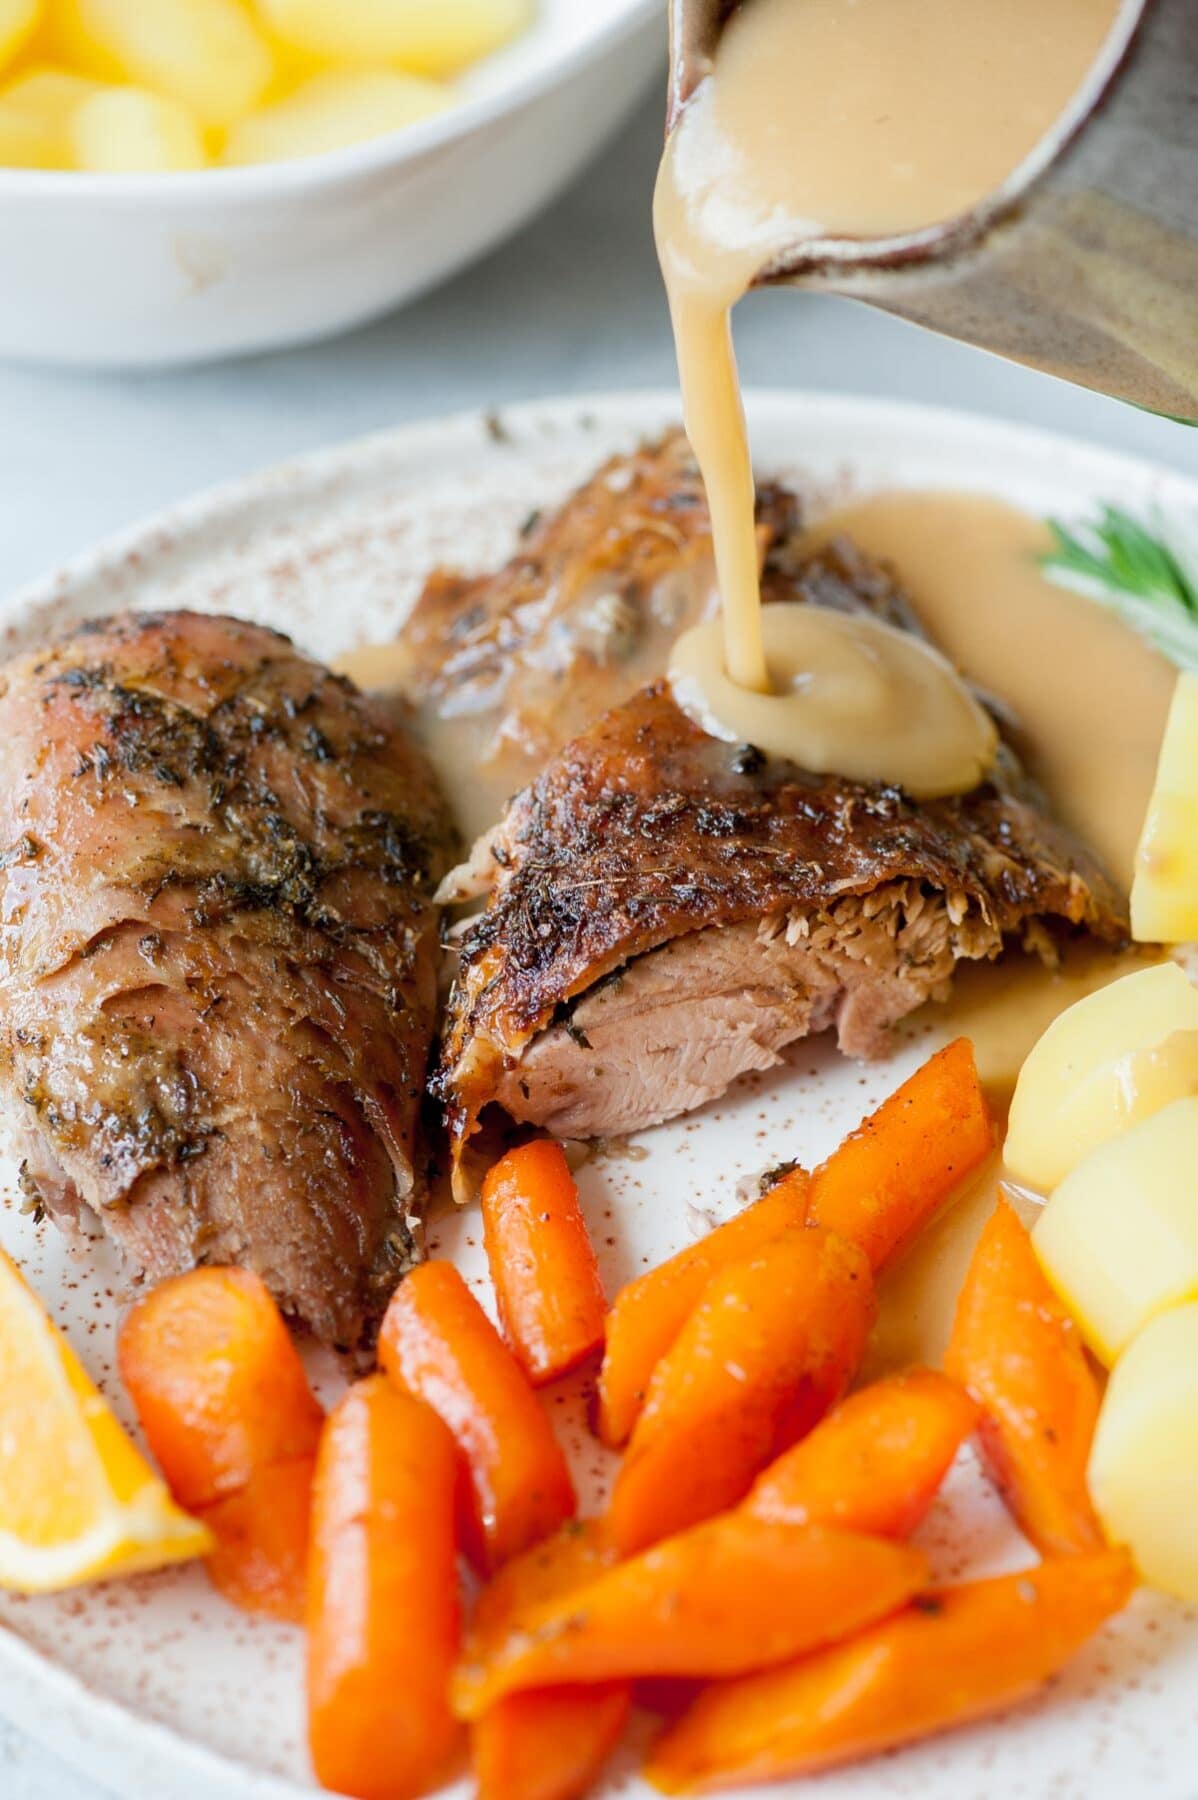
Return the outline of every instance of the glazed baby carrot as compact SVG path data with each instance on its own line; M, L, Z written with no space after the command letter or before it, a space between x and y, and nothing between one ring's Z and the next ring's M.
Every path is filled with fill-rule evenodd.
M504 1335L532 1382L549 1382L578 1365L602 1345L606 1305L595 1256L579 1204L578 1191L560 1144L545 1138L512 1149L489 1170L482 1187L484 1242Z
M291 1623L301 1623L305 1615L309 1531L315 1460L314 1456L266 1466L253 1474L244 1488L226 1495L200 1512L216 1538L215 1548L205 1562L213 1585L235 1606Z
M800 1229L789 1233L756 1257L732 1265L710 1280L695 1310L651 1378L647 1400L614 1485L607 1517L611 1539L623 1555L630 1553L739 1502L765 1464L805 1433L845 1391L860 1359L875 1314L873 1285L866 1257L854 1245L823 1231Z
M445 1261L431 1261L415 1268L400 1284L388 1308L379 1337L379 1360L389 1376L440 1414L456 1440L468 1473L471 1501L464 1527L468 1552L479 1568L490 1571L550 1533L576 1510L576 1501L568 1469L547 1417L526 1376L455 1268Z
M627 1285L618 1295L607 1319L605 1354L599 1377L598 1432L609 1448L625 1443L641 1410L652 1372L678 1335L711 1277L732 1263L759 1252L788 1229L806 1222L808 1178L803 1170L793 1170L761 1198L695 1243Z
M482 1661L503 1644L514 1627L534 1609L587 1585L618 1560L601 1519L570 1519L550 1536L506 1562L482 1589L469 1622L463 1653L467 1660Z
M302 1363L274 1301L259 1278L247 1269L201 1268L161 1283L129 1311L118 1338L118 1364L151 1448L174 1494L212 1529L217 1544L206 1566L217 1589L241 1608L297 1623L303 1617L310 1486L323 1415L310 1390Z
M274 1301L257 1275L246 1269L208 1267L164 1281L133 1306L122 1323L118 1343L118 1366L151 1448L175 1496L190 1510L200 1509L227 1493L243 1489L254 1472L264 1467L315 1454L324 1415L312 1395L300 1358Z
M479 1717L472 1728L472 1757L481 1800L566 1800L589 1789L619 1739L632 1702L629 1682L612 1682L585 1689L546 1688L501 1699ZM550 1537L505 1563L479 1596L463 1646L463 1663L480 1665L502 1652L510 1636L531 1612L587 1585L617 1560L600 1520L569 1520Z
M904 1248L961 1182L977 1169L994 1147L993 1126L969 1041L961 1037L939 1051L854 1131L812 1177L807 1220L849 1238L865 1251L876 1274Z
M902 1612L855 1637L784 1667L710 1687L657 1743L644 1773L666 1793L702 1791L784 1776L803 1775L892 1748L1009 1706L1056 1673L1109 1616L1124 1607L1135 1585L1130 1563L1122 1551L1052 1561L1025 1572L921 1595Z
M465 1656L454 1683L454 1706L461 1716L475 1719L506 1693L559 1684L588 1684L646 1676L710 1676L764 1666L844 1636L901 1605L926 1579L926 1560L912 1548L829 1528L780 1526L732 1512L704 1523L600 1574L593 1582L529 1609L482 1662Z
M548 1688L499 1700L476 1721L472 1731L472 1757L481 1800L567 1800L590 1787L619 1739L631 1704L631 1684L614 1682L584 1689ZM480 1593L463 1647L463 1662L478 1665L501 1653L511 1633L530 1612L585 1586L617 1561L601 1520L568 1520L555 1534L508 1561Z
M1019 1528L1045 1556L1097 1549L1104 1542L1087 1488L1086 1470L1100 1402L1099 1386L1087 1359L1078 1327L1064 1310L1042 1272L1026 1230L1011 1205L1001 1198L980 1239L961 1291L945 1365L946 1371L968 1389L980 1406L979 1443L994 1479Z
M446 1699L460 1631L455 1533L456 1447L445 1425L430 1408L376 1375L351 1388L330 1416L322 1437L315 1476L308 1610L308 1726L313 1765L321 1784L359 1800L407 1800L428 1790L443 1773L458 1733Z
M917 1369L875 1382L847 1398L806 1437L769 1466L756 1481L743 1506L756 1517L792 1524L826 1523L890 1538L908 1537L925 1515L960 1447L975 1427L979 1410L961 1386L933 1370Z
M583 1687L544 1688L509 1694L487 1710L471 1729L471 1753L479 1800L578 1800L594 1783L621 1738L631 1710L631 1688L627 1682L619 1681Z

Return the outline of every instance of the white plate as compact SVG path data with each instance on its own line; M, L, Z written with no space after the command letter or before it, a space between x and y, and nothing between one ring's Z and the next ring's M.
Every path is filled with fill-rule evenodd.
M483 565L504 555L528 510L559 498L604 455L675 417L675 398L640 395L530 407L489 422L474 416L403 430L275 471L171 513L12 600L0 614L5 642L14 647L77 618L128 604L232 610L291 631L304 647L326 657L394 630L435 558ZM197 1568L44 1600L0 1598L0 1707L63 1756L130 1799L265 1800L310 1791L302 1746L301 1649L298 1632L245 1620L214 1596ZM1159 1800L1190 1800L1198 1764L1198 1614L1143 1594L1045 1696L1002 1719L822 1780L827 1800L918 1794L922 1800L979 1800L1029 1794L1090 1800L1148 1790ZM1057 438L931 410L796 394L758 397L751 406L757 463L826 497L883 485L975 487L1039 510L1081 510L1098 497L1193 507L1196 488L1181 477ZM580 1180L610 1289L694 1235L696 1210L726 1208L739 1178L787 1156L817 1159L920 1059L926 1044L865 1073L819 1046L799 1046L775 1075L748 1078L719 1105L639 1139L640 1160L590 1162ZM121 1411L128 1415L110 1369L121 1282L109 1266L72 1263L52 1227L37 1230L17 1213L14 1171L4 1166L0 1239L19 1259ZM967 1454L953 1477L953 1523L943 1507L923 1535L942 1570L992 1570L1022 1553ZM571 1392L557 1412L586 1503L594 1500L603 1464ZM474 1216L437 1221L432 1235L474 1280L483 1272ZM605 1792L638 1792L629 1758Z

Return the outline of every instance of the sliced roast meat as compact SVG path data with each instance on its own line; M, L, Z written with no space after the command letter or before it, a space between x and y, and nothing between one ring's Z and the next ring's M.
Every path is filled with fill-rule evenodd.
M414 1249L422 1186L416 1129L435 1010L436 888L452 849L442 803L425 760L376 706L272 632L236 620L185 613L124 615L83 625L49 648L10 661L0 678L0 1085L18 1132L27 1196L65 1226L93 1215L140 1276L152 1279L202 1263L240 1263L259 1271L283 1307L327 1341L354 1346L368 1334Z
M869 893L832 902L822 918L800 910L689 932L641 955L561 1009L563 1016L534 1036L518 1062L500 1073L494 1098L513 1119L537 1123L562 1136L586 1137L628 1133L696 1108L721 1094L737 1075L775 1066L786 1044L834 1026L844 1054L866 1059L886 1052L891 1025L929 998L945 994L958 959L997 956L1003 940L994 923L966 914L954 925L944 894L926 895L918 883L899 881Z
M486 908L462 931L442 1061L436 1079L459 1157L485 1106L498 1100L522 1117L575 1134L607 1134L674 1114L718 1093L742 1070L768 1066L784 1043L834 1022L849 1054L877 1054L890 1024L944 987L960 958L993 957L1011 939L1043 945L1049 924L1118 942L1127 932L1123 899L1089 854L1049 817L1005 753L994 780L959 798L916 802L898 789L819 775L709 737L676 707L663 682L649 686L564 748L537 781L519 795L472 862L477 877L488 860L493 882Z

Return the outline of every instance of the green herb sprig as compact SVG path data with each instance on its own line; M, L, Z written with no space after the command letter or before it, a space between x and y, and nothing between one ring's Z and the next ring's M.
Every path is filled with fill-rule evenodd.
M1055 518L1048 521L1055 547L1041 559L1041 567L1051 579L1071 587L1108 607L1182 669L1198 670L1198 555L1187 551L1158 518L1155 532L1115 505L1104 505L1097 519L1071 529Z

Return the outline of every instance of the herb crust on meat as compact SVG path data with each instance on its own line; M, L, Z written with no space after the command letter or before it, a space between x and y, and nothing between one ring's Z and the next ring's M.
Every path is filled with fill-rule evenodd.
M258 1270L284 1308L330 1342L356 1345L369 1331L412 1255L421 1184L415 1135L435 1010L435 890L452 846L430 768L381 710L274 632L235 620L182 612L90 620L49 648L10 661L0 685L0 1086L16 1123L27 1198L68 1227L94 1214L137 1272L154 1278L205 1262L240 1262Z

